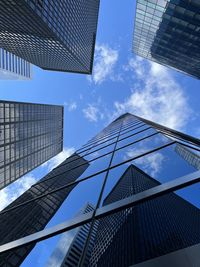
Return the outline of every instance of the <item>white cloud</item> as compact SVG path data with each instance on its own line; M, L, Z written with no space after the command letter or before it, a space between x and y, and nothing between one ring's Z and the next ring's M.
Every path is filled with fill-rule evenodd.
M96 122L100 120L103 120L105 117L106 110L103 104L102 103L101 98L99 98L96 103L88 104L87 107L82 110L85 118L89 120L91 122Z
M56 248L48 259L48 260L45 266L48 267L50 267L61 266L65 256L68 251L69 248L73 240L75 235L79 228L75 228L75 229L69 231L61 235L61 236L56 246Z
M98 117L99 109L95 106L91 104L87 104L89 105L87 107L83 109L84 116L90 121L92 122L96 122L98 119Z
M108 46L109 45L105 45L101 44L103 45L96 45L95 52L94 65L93 70L93 74L92 76L88 76L88 78L92 83L92 81L96 84L100 84L107 79L115 80L115 76L113 74L114 67L115 67L118 60L118 50L113 49ZM118 79L121 77L117 76L116 75L116 79Z
M48 161L46 162L41 166L46 167L47 167L48 171L50 171L55 168L60 164L67 158L75 152L75 149L73 147L69 148L65 147L67 148L64 148L62 152L61 152L57 155Z
M153 153L144 157L137 159L135 162L136 165L140 165L142 169L148 173L148 174L154 178L161 170L162 169L162 165L164 161L164 157L161 153L157 152L158 153Z
M65 102L64 105L68 108L66 109L70 112L73 111L77 109L77 103L74 101L71 102L67 103L69 102Z
M4 208L12 202L27 190L34 184L36 183L38 179L33 176L32 174L29 174L22 177L16 181L0 191L0 200L1 198L0 205L0 210L4 209Z
M161 171L163 162L165 158L164 157L161 153L157 152L156 152L137 159L132 162L128 163L130 164L134 164L140 168L148 174L153 177L154 177ZM134 148L129 149L124 157L124 160L126 160L133 157L141 154L147 151L149 149L142 147L144 148Z
M187 102L187 99L181 87L172 75L170 71L165 67L157 64L153 62L149 62L146 60L136 57L130 60L128 65L124 67L124 71L130 71L135 74L133 76L135 84L129 97L122 102L115 102L114 105L116 110L112 119L126 112L134 114L175 129L182 129L185 125L188 119L191 112Z

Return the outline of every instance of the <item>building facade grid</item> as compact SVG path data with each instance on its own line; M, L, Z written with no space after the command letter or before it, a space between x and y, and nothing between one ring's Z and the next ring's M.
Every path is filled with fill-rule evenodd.
M3 79L30 79L32 75L32 71L31 64L25 60L1 48L0 49L0 78Z
M200 9L200 2L195 0L188 1L180 0L181 1L171 0L137 0L134 30L133 45L133 49L136 54L143 57L172 68L197 78L200 79L200 66L199 57L200 53L198 44L199 40L199 35L200 17L199 13Z
M9 184L62 151L63 147L63 107L50 105L26 103L4 101L0 101L0 188L2 188Z
M152 156L156 152L164 152L167 150L174 152L176 144L180 143L184 146L186 143L193 150L200 151L200 147L199 140L174 131L130 114L124 114L112 123L92 139L76 152L82 160L73 155L38 182L34 187L37 193L27 199L22 196L20 202L15 202L0 213L0 217L6 215L8 216L16 210L20 213L20 209L24 209L28 205L37 201L41 201L51 195L55 197L60 192L64 192L68 189L69 194L73 188L87 180L95 180L101 174L103 178L103 182L97 202L95 202L95 208L90 217L91 227L88 233L88 238L80 259L79 266L86 266L84 262L87 254L87 250L90 246L90 238L93 234L93 227L96 221L96 215L100 209L105 208L111 204L102 207L103 201L109 192L107 186L110 182L111 173L114 172L123 175L122 170L126 169L128 164L133 164L148 155ZM174 179L182 175L195 172L195 169L186 160L186 162L180 157L183 161L183 168L182 173L174 174ZM125 155L125 153L130 152L130 148L135 148L139 151L135 154L129 154L129 158L125 157L118 158L115 160L117 153ZM70 181L70 173L75 171L80 168L83 168L83 172L77 180L77 177ZM139 145L143 145L147 140L152 144L145 149L139 150ZM59 181L65 176L65 180L55 186L49 186L54 181ZM1 239L3 244L12 240L5 240ZM124 195L121 200L122 201L129 195ZM17 248L10 251L11 255ZM131 195L138 194L133 191ZM23 234L24 240L27 237ZM37 243L32 242L33 246ZM174 161L172 158L170 164ZM19 239L21 234L17 235ZM174 138L170 139L172 135ZM46 187L48 185L48 191ZM155 139L152 143L153 138Z
M66 0L62 1L42 0L23 0L19 1L15 0L10 1L2 1L0 10L4 16L0 18L0 28L2 32L0 43L1 47L18 56L44 69L62 71L82 73L91 73L92 69L97 27L98 14L99 8L99 0Z

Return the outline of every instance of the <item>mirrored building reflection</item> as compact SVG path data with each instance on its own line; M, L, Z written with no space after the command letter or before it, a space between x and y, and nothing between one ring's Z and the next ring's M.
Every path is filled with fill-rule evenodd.
M63 267L78 266L81 255L89 232L90 226L90 224L87 224L75 229L76 230L68 232L63 234L60 239L55 250L54 251L45 266L48 267L52 267L59 266ZM80 215L94 210L94 206L89 203L88 202L77 215ZM90 257L91 251L93 247L93 243L91 241L90 248L87 253L87 256L85 260L88 264ZM94 240L95 234L93 234L93 242Z
M47 224L51 219L74 187L75 185L70 187L66 187L61 190L57 190L68 183L73 182L81 175L88 166L88 162L76 154L72 156L76 163L67 164L71 158L66 160L23 194L17 199L9 205L1 212L0 219L0 239L2 244L8 241L14 240L44 229ZM0 254L0 266L19 266L30 252L33 248L35 244L31 244L24 248L20 248L12 252ZM59 180L57 176L59 173Z
M25 60L1 48L0 49L0 79L16 80L20 80L31 79L32 75L32 71L31 64Z
M200 210L174 193L170 193L156 199L147 201L144 203L117 213L100 220L96 232L96 236L89 266L129 266L152 259L179 249L182 249L200 242L200 231L198 231L200 219ZM143 172L134 165L130 165L103 202L103 206L107 205L124 198L141 192L159 185L159 182L154 179Z
M176 69L199 79L200 77L200 57L199 42L200 2L195 0L188 1L182 0L154 0L156 1L148 0L137 0L133 46L134 52L138 55L156 62Z
M0 28L1 32L0 41L0 46L8 51L25 60L46 70L51 70L91 74L92 70L94 51L96 36L99 5L99 0L89 0L85 1L69 0L60 1L44 0L11 0L13 1L2 0L0 8Z
M151 260L153 267L168 266L173 266L172 263L184 267L195 265L200 265L200 259L195 247L200 247L200 213L199 190L200 172L193 163L176 150L179 146L189 149L193 156L200 154L200 141L193 137L160 125L151 121L126 113L116 119L90 140L56 168L33 186L21 196L2 211L0 213L0 266L7 266L35 266L39 267L48 264L52 264L53 260L59 259L59 266L132 266L143 267ZM76 214L82 208L83 213ZM82 207L86 207L84 211Z
M193 166L198 170L200 170L200 153L194 152L188 148L179 144L177 145L176 146L175 151L191 165Z
M0 101L0 189L3 188L43 163L63 150L63 107L61 106L27 103L20 102Z

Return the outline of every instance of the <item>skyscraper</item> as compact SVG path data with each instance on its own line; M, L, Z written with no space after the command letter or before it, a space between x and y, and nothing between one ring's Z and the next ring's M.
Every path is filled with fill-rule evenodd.
M38 104L17 102L5 101L0 101L0 189L8 185L30 171L43 163L63 150L63 107L61 106Z
M200 170L200 156L199 152L197 155L197 151L195 154L193 151L186 147L179 144L178 144L175 149L176 152L183 158L187 161L188 161L190 165L194 166L197 170Z
M1 33L0 42L0 46L10 52L44 69L62 71L84 73L92 73L94 49L96 36L99 5L99 0L84 0L80 1L75 0L53 1L49 0L45 1L41 0L16 0L12 1L2 0L0 8L0 27Z
M182 0L164 0L158 1L144 0L137 0L137 1L134 36L133 45L133 49L136 54L154 61L163 65L171 67L200 79L200 73L199 38L200 2L195 0L188 1Z
M96 237L92 254L89 266L130 266L171 252L180 249L197 244L200 240L199 224L200 220L200 210L189 203L174 193L170 193L156 199L148 201L144 203L107 217L100 220L96 233ZM134 165L130 165L109 194L104 201L103 207L114 202L157 186L159 183L144 172L139 169ZM125 250L127 257L121 254ZM180 226L180 219L182 222ZM104 238L106 235L106 242Z
M59 208L74 186L70 187L66 187L61 190L56 191L67 183L74 182L85 170L88 166L88 162L76 154L75 154L66 160L23 194L16 200L4 209L0 217L0 222L1 228L0 232L1 240L1 244L12 239L20 238L27 235L43 229L51 219ZM0 266L19 266L33 248L35 244L31 244L25 248L20 248L12 252L0 254ZM71 159L75 160L75 162L70 163ZM25 201L28 204L24 205Z
M67 254L74 262L72 266L89 266L115 266L126 266L138 264L141 266L151 260L166 256L164 266L172 266L172 262L184 267L188 267L200 262L198 253L194 253L193 246L198 245L200 238L199 226L200 220L200 205L194 194L191 200L187 195L187 189L191 191L190 187L200 181L200 172L191 164L176 152L177 143L187 147L194 153L200 151L200 141L190 136L136 116L127 113L116 119L75 153L0 213L0 266L32 266L37 262L37 267L43 266L48 262L48 258L59 245L58 234L68 234L70 230L83 229L79 232L80 237L75 238ZM95 209L77 216L77 212L86 204L90 203ZM187 259L183 257L177 257L177 253L187 255Z
M56 248L49 259L47 264L44 266L48 267L52 267L59 266L63 267L78 266L81 254L83 250L89 231L90 227L90 223L82 226L77 229L74 229L77 231L70 233L64 233L61 237ZM80 215L94 210L94 207L89 203L87 203L81 210L77 215ZM87 253L87 257L85 261L88 263L90 258L90 256L93 245L92 241L90 244L90 248ZM93 240L94 242L95 235L94 233L93 236Z
M31 64L23 59L18 57L11 53L1 48L0 49L0 79L21 79L19 80L26 79L30 79L32 74L31 71Z

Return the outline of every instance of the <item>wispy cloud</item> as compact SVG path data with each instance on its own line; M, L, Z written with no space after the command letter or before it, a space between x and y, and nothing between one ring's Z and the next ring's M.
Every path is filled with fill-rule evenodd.
M90 104L89 103L87 107L83 109L84 116L90 121L92 122L96 122L98 117L99 109L94 105Z
M127 66L124 66L124 72L130 71L133 75L133 81L135 84L132 89L130 96L121 102L116 101L114 104L115 108L114 116L111 118L121 115L122 113L129 112L136 115L146 118L172 128L178 129L182 129L188 121L191 110L188 104L187 99L180 85L172 75L170 71L165 67L157 64L153 62L149 62L145 60L138 57L133 57L129 62Z
M61 236L56 246L56 248L53 252L51 256L49 257L46 265L44 266L49 267L61 266L64 258L66 255L71 244L78 229L79 228L76 228L63 234Z
M4 209L4 208L12 202L27 190L34 184L36 183L38 179L31 174L29 174L22 177L10 185L0 191L0 210Z
M70 101L72 102L64 102L64 104L69 112L73 111L77 109L77 103L74 101Z
M67 158L75 152L75 148L71 147L69 148L65 147L62 152L61 152L53 158L48 161L42 165L42 166L47 168L48 170L49 171L50 171L55 168L60 164Z
M118 50L112 48L107 45L102 44L100 45L97 44L95 50L95 56L94 61L93 74L92 76L88 76L88 79L96 84L100 84L107 79L115 80L113 71L115 67L118 60ZM116 76L116 79L118 79L121 77L117 77L120 75Z
M88 121L92 122L96 122L104 119L106 115L106 109L102 100L100 96L95 103L91 103L87 104L87 105L82 111L84 115L85 118L89 120Z
M135 162L135 164L141 168L149 174L150 176L155 177L160 172L162 168L162 164L164 163L164 157L161 153L157 152L150 155L148 155L142 158L137 159Z
M149 155L139 158L133 162L128 163L130 164L134 164L145 171L149 175L153 177L154 177L161 171L163 162L164 162L164 157L161 153L157 152L156 152ZM130 148L126 153L124 156L124 160L132 158L137 155L139 155L147 151L148 149L144 147L140 147L142 148Z

